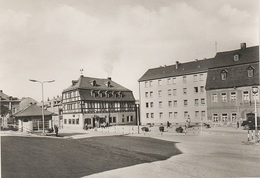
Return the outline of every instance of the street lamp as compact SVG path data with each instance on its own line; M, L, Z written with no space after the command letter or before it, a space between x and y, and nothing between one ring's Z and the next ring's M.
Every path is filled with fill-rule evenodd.
M257 117L256 102L256 95L258 92L258 87L252 87L252 91L254 95L255 109L255 141L258 141L256 140L257 128Z
M30 80L28 81L41 83L42 87L42 114L43 128L43 134L45 132L44 121L44 95L43 84L46 83L51 83L55 81L56 80L47 81L43 81L43 82L36 80L32 79L28 79Z

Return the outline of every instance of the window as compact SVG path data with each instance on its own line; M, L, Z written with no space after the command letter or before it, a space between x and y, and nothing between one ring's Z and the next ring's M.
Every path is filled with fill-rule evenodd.
M249 101L249 92L247 91L243 91L243 100L245 101Z
M195 117L199 117L199 111L195 111Z
M130 116L127 116L127 122L130 122Z
M149 81L149 86L152 87L153 85L152 86L152 81Z
M218 114L213 114L213 122L219 122L219 119Z
M148 82L145 82L145 88L149 87L148 86Z
M254 68L251 66L250 65L247 69L248 77L253 77L254 73Z
M228 115L226 114L222 114L222 122L226 122L228 118Z
M236 101L236 92L231 92L230 95L230 101Z
M175 84L176 84L176 78L172 78L172 83Z
M153 92L150 92L150 98L153 98Z
M72 119L72 124L75 124L75 119Z
M178 114L177 112L174 112L174 118L177 118Z
M133 116L130 116L130 121L133 122Z
M171 107L172 107L172 101L168 101L168 106Z
M154 113L151 113L151 118L154 118Z
M122 122L124 122L124 118L122 118Z
M197 75L193 75L193 81L196 82L198 81L198 76Z
M168 96L171 96L171 89L168 89Z
M187 93L187 88L183 88L183 94L186 95Z
M198 106L199 104L199 100L197 99L195 99L195 106Z
M159 118L162 119L163 117L163 113L161 111L159 114Z
M203 81L203 74L200 74L199 77L200 77L200 81Z
M201 105L205 105L205 99L203 98L201 98Z
M226 80L227 78L227 71L225 70L224 69L221 73L221 78L222 80Z
M153 102L150 102L150 107L153 108Z
M233 58L234 56L234 61L238 61L239 59L239 54L238 53L234 53Z
M116 117L113 117L113 123L116 123Z
M201 116L203 117L207 116L205 114L205 111L201 111Z
M149 108L149 103L147 101L146 106L146 108Z
M188 106L188 101L186 100L184 100L184 106Z
M194 87L194 93L198 93L198 87Z
M172 112L169 112L169 118L172 118Z
M160 80L158 80L158 86L161 86L162 85L162 81Z
M146 118L149 118L149 113L146 113Z
M170 85L171 83L171 78L168 78L167 80L167 84Z
M188 116L188 111L184 111L184 117L187 118Z
M176 96L177 94L177 89L173 89L173 96Z
M68 124L71 124L71 119L68 119L69 123L68 121Z
M64 124L67 124L67 119L64 119Z
M162 108L162 101L159 101L159 108Z
M213 103L217 103L218 101L217 94L212 94L211 97L211 99Z
M186 83L187 82L186 77L187 76L183 76L183 83Z
M161 97L162 95L162 90L159 90L158 92L158 96Z
M200 92L203 93L204 93L205 89L204 86L200 86Z
M145 98L148 98L148 92L145 92Z
M232 113L231 116L231 121L234 122L236 121L237 115L236 113Z
M177 107L177 100L175 100L173 101L174 107Z
M221 101L223 102L227 102L227 94L225 93L221 93Z

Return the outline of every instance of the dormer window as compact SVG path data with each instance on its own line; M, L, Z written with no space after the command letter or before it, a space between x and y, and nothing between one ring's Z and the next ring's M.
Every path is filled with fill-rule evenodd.
M224 69L221 73L221 78L222 80L226 80L227 78L227 71L225 70Z
M97 95L98 94L94 91L96 90L91 90L91 95L92 97L96 97Z
M250 65L247 69L248 77L253 77L254 73L254 68L251 66Z
M107 87L111 87L111 82L109 81L107 81L106 85Z
M239 59L239 54L238 53L234 53L233 58L234 56L234 61L238 61Z
M96 86L96 80L94 80L91 82L92 86Z

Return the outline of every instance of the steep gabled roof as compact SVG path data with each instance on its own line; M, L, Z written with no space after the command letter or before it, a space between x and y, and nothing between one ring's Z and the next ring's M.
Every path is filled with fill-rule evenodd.
M42 109L41 107L34 104L31 105L19 111L12 116L17 117L26 117L30 116L28 117L33 116L42 116ZM44 109L44 114L45 116L49 116L53 114L52 112L45 110Z
M209 68L206 84L206 90L221 89L248 86L260 85L259 76L259 64L260 63L256 62L254 63L237 65L225 67L210 69ZM247 71L250 66L254 68L254 74L252 77L248 77L248 71ZM224 69L227 73L227 76L225 80L222 80L221 75L221 73Z
M98 78L86 77L82 76L77 80L73 80L72 82L73 84L69 87L67 89L63 90L63 92L72 90L77 89L84 89L107 90L125 91L130 91L130 90L124 87L109 79L104 79ZM94 86L92 85L93 81L95 81L96 85ZM110 87L107 86L108 82L110 85Z
M259 46L252 46L254 47L250 47L243 49L239 49L230 51L222 52L217 53L213 60L212 61L212 66L209 68L215 68L227 66L239 65L251 63L255 62L259 62ZM237 54L239 55L239 59L236 61L234 61L234 55Z

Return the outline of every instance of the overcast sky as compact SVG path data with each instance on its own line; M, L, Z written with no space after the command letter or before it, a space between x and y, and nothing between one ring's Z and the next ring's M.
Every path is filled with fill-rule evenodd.
M226 51L240 48L240 42L246 42L248 46L259 45L259 0L219 0L215 1L209 0L73 0L0 0L0 89L8 95L16 97L31 97L41 102L41 84L29 82L29 78L42 81L55 79L55 83L44 85L45 98L61 95L62 90L70 86L72 80L78 79L80 75L80 69L84 69L84 76L103 78L112 77L112 80L133 91L136 99L138 99L138 80L148 69L166 65L173 65L175 61L186 62L198 59L215 57L215 40L218 44L217 47L218 51Z

